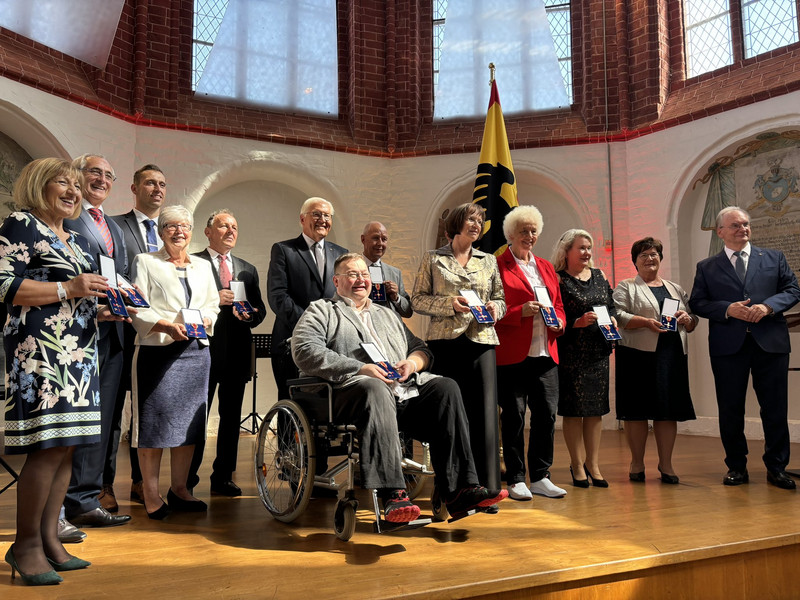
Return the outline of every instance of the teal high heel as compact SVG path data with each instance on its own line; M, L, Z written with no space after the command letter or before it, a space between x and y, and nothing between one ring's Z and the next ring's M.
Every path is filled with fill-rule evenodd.
M36 586L47 585L56 585L63 581L63 578L57 574L54 570L34 575L27 575L20 570L15 559L13 552L13 544L9 548L5 556L5 560L11 567L12 570L11 577L13 581L15 578L15 572L19 573L22 580L26 585Z
M91 562L76 557L72 557L69 559L61 563L57 563L49 558L47 559L55 571L69 571L83 569L91 565Z

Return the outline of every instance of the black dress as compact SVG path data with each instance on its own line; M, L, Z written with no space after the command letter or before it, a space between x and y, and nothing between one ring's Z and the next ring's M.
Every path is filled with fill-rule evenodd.
M611 343L607 341L596 323L584 328L575 328L573 323L594 306L605 305L612 317L616 315L610 285L599 269L591 269L591 277L586 282L573 277L564 270L558 272L561 279L560 288L567 320L565 333L558 339L559 371L559 397L558 414L567 417L592 417L606 415L609 411L609 358L612 348Z
M656 351L652 352L621 346L616 350L616 407L618 420L686 421L696 419L689 388L688 357L684 353L680 335L676 332L659 333ZM664 285L660 287L649 287L661 309L665 298L671 297Z

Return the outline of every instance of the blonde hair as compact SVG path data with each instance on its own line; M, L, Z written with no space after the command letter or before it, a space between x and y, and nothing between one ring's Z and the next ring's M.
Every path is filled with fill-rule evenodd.
M588 232L582 229L568 229L561 237L555 245L551 261L556 271L564 270L567 266L566 255L573 245L577 238L584 238L588 239L591 246L594 246L593 238ZM593 262L590 258L588 265L591 269L594 265Z
M73 166L70 161L57 158L41 158L28 163L22 170L14 185L13 192L13 201L19 209L25 209L31 211L47 212L51 209L45 198L45 190L48 183L55 178L61 176L70 177L78 181L81 191L75 210L69 219L74 219L79 216L82 206L80 201L84 184L84 179L80 170Z

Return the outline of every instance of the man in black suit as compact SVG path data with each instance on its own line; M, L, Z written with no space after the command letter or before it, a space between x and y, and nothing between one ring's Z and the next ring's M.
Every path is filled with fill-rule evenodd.
M739 207L726 207L719 212L716 222L717 234L725 244L723 251L698 263L689 305L695 314L709 319L709 349L719 412L720 435L726 454L725 460L728 471L722 483L732 486L748 483L749 477L746 467L748 448L744 432L745 400L750 373L759 404L765 439L765 451L763 457L769 483L783 489L795 489L795 482L785 472L790 453L790 438L788 426L788 375L790 344L788 325L783 313L800 301L800 287L782 252L750 245L750 216Z
M135 171L130 189L134 195L134 208L126 214L110 217L120 228L124 236L127 252L129 270L137 254L157 251L164 244L157 233L157 223L161 208L164 203L166 194L166 183L164 174L160 168L153 164L148 164ZM131 377L132 359L134 351L135 331L131 324L124 324L124 366L118 393L118 403L123 406L128 391L131 389ZM139 467L136 448L130 448L131 474L131 500L143 503L142 486L142 477ZM115 434L118 440L120 434L120 423L116 422Z
M267 279L268 303L276 315L272 335L272 368L278 388L278 398L288 398L287 380L298 376L298 370L288 353L288 346L286 342L303 312L312 301L333 296L335 289L332 279L335 259L349 250L325 240L331 228L334 211L332 205L323 198L313 197L305 200L300 212L301 235L296 238L276 243L272 247Z
M216 453L211 476L211 493L229 496L240 496L242 492L233 480L233 474L236 468L243 398L246 384L251 375L252 349L252 330L265 319L266 310L259 286L258 273L253 265L231 254L238 238L238 224L233 214L225 208L210 214L204 232L209 242L207 249L195 255L211 262L220 299L220 312L210 341L211 367L208 391L208 409L210 413L216 388L219 399L218 407L219 419ZM245 295L254 312L242 313L233 307L234 293L231 289L230 281L241 281L244 285ZM196 445L187 484L191 488L199 482L197 472L202 461L205 442Z
M98 357L100 385L101 439L99 444L77 447L74 454L72 478L64 501L66 517L76 527L104 527L122 525L130 520L130 515L113 515L119 509L114 497L113 486L118 438L114 440L112 424L120 419L122 407L117 405L117 392L123 366L123 330L121 322L99 322L98 327ZM72 164L82 171L85 179L83 194L83 209L77 219L65 221L65 227L79 233L88 243L91 254L99 263L98 254L114 258L116 272L126 275L128 271L127 254L122 233L117 225L105 217L102 207L111 190L116 177L110 164L102 156L86 154L75 159Z

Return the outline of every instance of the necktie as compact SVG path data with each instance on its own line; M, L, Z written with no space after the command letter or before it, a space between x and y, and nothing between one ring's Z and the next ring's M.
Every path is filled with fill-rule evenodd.
M108 256L113 257L113 252L114 248L112 236L102 212L97 208L90 208L88 211L92 217L104 241L107 250Z
M227 263L227 255L218 255L219 263L219 276L221 285L225 289L229 289L232 278L232 274L230 269Z
M746 272L744 262L742 255L740 251L736 251L732 253L736 258L734 265L735 271L738 277L742 283L744 283Z
M321 279L324 279L325 267L325 259L323 250L319 242L314 245L314 252L315 258L317 265L318 271Z
M144 223L146 230L146 234L147 252L154 252L158 250L158 245L156 236L155 231L155 222L151 219L145 219Z

